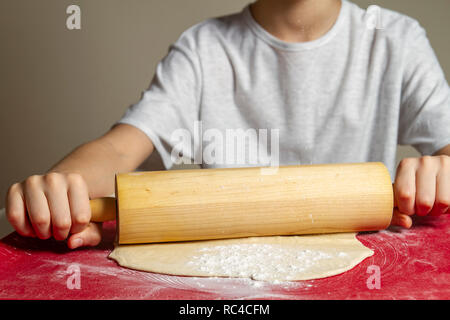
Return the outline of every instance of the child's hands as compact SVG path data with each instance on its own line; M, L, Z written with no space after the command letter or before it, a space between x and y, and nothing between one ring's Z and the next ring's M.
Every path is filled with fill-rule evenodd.
M101 224L90 223L91 212L87 185L80 174L66 174L53 172L45 175L37 175L31 176L21 183L13 184L8 190L6 202L6 215L9 221L18 233L24 236L35 237L46 240L52 236L57 240L64 240L69 237L68 246L73 249L82 246L95 246L101 241Z
M403 159L398 166L394 186L394 196L395 202L394 215L392 224L408 228L412 225L411 215L416 214L419 216L431 215L429 216L438 216L449 212L450 198L450 157L445 155L438 156L426 156L419 158L411 158Z

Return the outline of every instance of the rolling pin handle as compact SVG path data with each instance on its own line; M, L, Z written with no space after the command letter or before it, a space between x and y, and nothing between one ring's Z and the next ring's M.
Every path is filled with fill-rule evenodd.
M116 219L116 199L112 197L105 197L101 198L90 200L91 212L91 221L96 222L102 222L111 221Z

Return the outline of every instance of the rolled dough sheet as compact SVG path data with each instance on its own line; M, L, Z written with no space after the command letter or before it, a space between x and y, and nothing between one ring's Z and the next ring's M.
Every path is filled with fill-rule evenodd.
M109 256L124 267L139 270L174 275L216 277L238 277L269 281L308 280L332 276L349 270L374 253L356 239L356 233L313 235L305 236L281 236L202 241L174 243L135 245L124 245L116 246Z

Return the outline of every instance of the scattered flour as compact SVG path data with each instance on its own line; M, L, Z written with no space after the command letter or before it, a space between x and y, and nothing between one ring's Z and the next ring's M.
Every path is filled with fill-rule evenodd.
M322 251L297 248L284 248L280 245L272 244L234 244L232 245L223 245L211 247L206 247L199 250L202 254L194 256L187 263L190 267L194 267L207 274L213 275L220 274L226 276L236 276L258 280L268 280L272 279L275 273L280 279L291 280L295 279L295 275L313 268L317 261L325 259L332 259L333 255ZM346 255L340 251L339 256Z

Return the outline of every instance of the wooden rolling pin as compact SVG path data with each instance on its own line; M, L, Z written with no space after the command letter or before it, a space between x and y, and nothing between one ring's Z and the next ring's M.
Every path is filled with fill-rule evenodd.
M104 198L91 200L92 220L98 222L117 219L117 242L123 244L182 241L257 236L311 234L345 232L370 231L384 229L390 224L393 211L393 191L390 176L385 166L381 163L361 163L355 164L309 165L279 167L275 174L263 175L258 167L246 168L186 170L138 172L116 175L116 198Z

